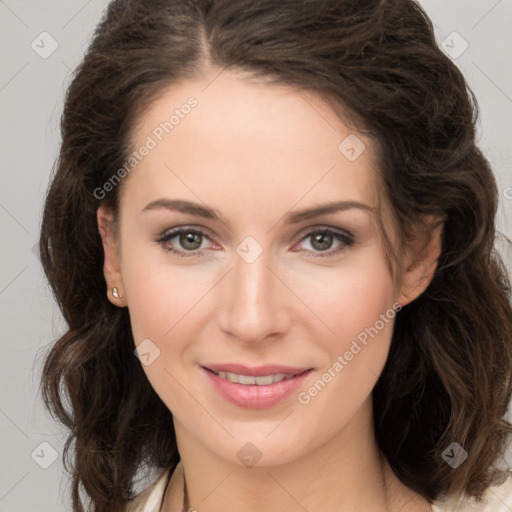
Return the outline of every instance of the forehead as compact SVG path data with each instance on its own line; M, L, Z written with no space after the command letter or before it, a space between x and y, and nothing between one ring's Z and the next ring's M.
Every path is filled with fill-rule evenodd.
M376 168L371 140L349 129L320 95L288 86L251 80L242 73L225 72L179 82L162 90L137 121L132 140L132 149L137 152L145 145L151 147L137 163L126 185L134 192L148 199L159 192L178 190L190 197L191 192L208 196L212 203L220 204L228 199L243 204L275 200L289 208L301 198L316 203L342 199L363 200L375 206L376 200ZM236 197L225 193L236 190Z

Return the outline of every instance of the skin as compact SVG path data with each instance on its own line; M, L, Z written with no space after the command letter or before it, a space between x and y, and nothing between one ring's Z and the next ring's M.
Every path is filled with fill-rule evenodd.
M171 86L146 110L135 131L133 148L141 147L155 128L192 95L199 105L159 142L122 183L118 233L112 229L110 212L102 206L98 210L98 224L105 252L104 272L110 300L119 307L128 307L136 346L148 338L161 352L144 370L155 391L172 412L191 506L201 512L215 512L228 509L248 512L351 510L378 512L411 508L420 512L430 510L429 502L402 484L383 459L374 438L371 393L388 357L394 320L390 320L346 366L307 404L298 403L297 393L273 407L257 410L245 409L229 403L213 389L199 365L232 362L253 366L272 363L315 368L300 391L307 390L351 345L352 341L398 302L403 306L418 297L430 283L440 250L441 229L436 229L429 243L412 242L403 253L405 271L398 282L391 277L376 219L381 213L352 208L286 226L283 215L333 201L356 201L376 208L378 193L372 140L357 134L367 147L355 161L349 161L337 147L352 132L319 96L282 86L250 81L240 72L215 72ZM181 257L165 251L155 239L172 228L186 226L204 231L199 256ZM159 198L182 199L210 206L220 214L222 221L207 219L162 208L140 213L148 203ZM334 238L323 252L308 234L312 228L350 231L356 240L349 246ZM250 264L235 251L248 235L254 238L264 252ZM256 446L262 457L253 468L246 467L236 454L248 441ZM184 252L191 247L177 236L166 244ZM175 512L168 492L163 511ZM112 286L119 288L120 299L110 295ZM330 256L317 256L342 248ZM385 508L386 492L391 508Z

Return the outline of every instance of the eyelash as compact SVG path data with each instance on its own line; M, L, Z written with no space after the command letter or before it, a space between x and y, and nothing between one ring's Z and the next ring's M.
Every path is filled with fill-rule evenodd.
M306 251L308 257L320 258L332 256L342 251L347 247L351 246L355 243L354 236L348 232L339 231L327 228L318 228L309 231L295 240L294 245L298 242L302 242L314 234L324 234L332 235L335 239L343 244L340 248L328 251L313 251L319 254L311 254L312 251ZM181 257L197 257L203 255L203 250L189 251L180 251L166 245L169 240L183 233L193 233L209 239L208 235L203 231L199 229L191 228L185 226L168 231L154 241L161 245L164 251L169 252Z

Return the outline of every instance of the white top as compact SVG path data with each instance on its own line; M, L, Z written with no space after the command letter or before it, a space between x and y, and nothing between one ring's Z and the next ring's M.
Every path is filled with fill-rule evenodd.
M510 473L504 483L498 486L492 486L487 489L480 503L476 503L473 499L467 499L463 502L458 504L445 499L436 500L432 506L432 512L512 512L512 473ZM178 511L183 502L183 489L177 487L176 482L182 478L183 468L180 460L171 476L170 471L168 467L154 482L127 504L126 512L160 512L166 488L170 477L174 477L169 484L171 490L170 495L173 496L172 502Z

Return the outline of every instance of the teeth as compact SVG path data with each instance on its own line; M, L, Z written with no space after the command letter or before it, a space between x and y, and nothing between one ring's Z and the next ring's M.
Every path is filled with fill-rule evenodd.
M235 374L235 373L219 371L220 372L214 372L220 377L228 380L231 382L237 383L245 385L269 385L295 376L291 374L275 374L264 376L250 376Z

